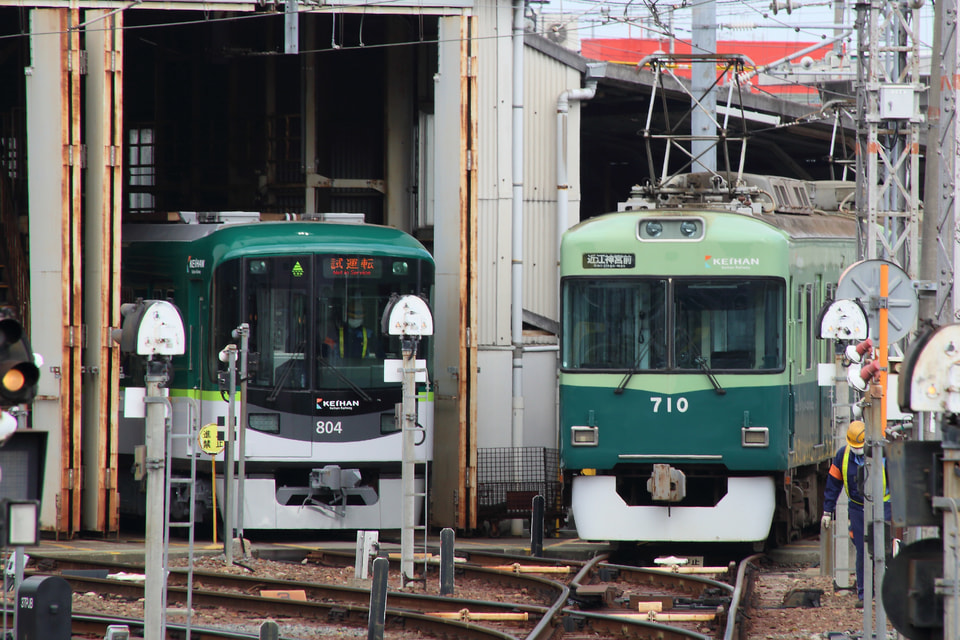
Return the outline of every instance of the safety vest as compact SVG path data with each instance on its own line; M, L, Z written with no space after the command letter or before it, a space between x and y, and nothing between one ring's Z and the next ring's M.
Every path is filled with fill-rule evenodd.
M361 327L360 330L362 337L362 345L361 358L366 357L367 353L368 339L367 331L365 327ZM340 353L341 357L345 357L344 327L340 325L339 330L339 339Z
M848 482L848 470L851 446L847 445L845 448L842 464L842 473L844 486L847 496L856 504L863 504L852 499ZM890 499L890 495L887 489L887 480L885 466L884 464L883 475L883 480L884 502L888 502ZM861 496L864 494L861 491Z

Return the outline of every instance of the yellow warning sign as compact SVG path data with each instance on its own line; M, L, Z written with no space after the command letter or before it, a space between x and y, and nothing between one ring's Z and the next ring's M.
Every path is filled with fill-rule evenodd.
M206 424L200 430L198 436L198 444L202 451L208 454L214 455L218 454L223 450L225 445L224 440L220 439L218 425L214 424Z

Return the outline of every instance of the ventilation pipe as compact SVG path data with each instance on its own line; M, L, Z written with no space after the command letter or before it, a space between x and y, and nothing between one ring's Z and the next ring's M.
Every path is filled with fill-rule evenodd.
M522 360L523 338L522 329L523 275L523 112L524 22L525 0L514 0L512 40L513 66L512 101L512 251L511 274L511 337L513 346L512 375L512 404L511 445L516 448L523 446L523 422L524 405L522 379ZM514 520L512 528L514 534L522 533L522 521Z
M567 176L567 124L569 109L569 102L574 101L586 101L595 97L598 79L605 76L606 62L587 63L586 80L586 87L568 90L561 93L557 102L556 138L557 148L556 170L557 174L557 264L559 269L560 259L559 249L563 234L569 225L568 217L569 201L569 186ZM558 272L558 287L559 285L559 271Z

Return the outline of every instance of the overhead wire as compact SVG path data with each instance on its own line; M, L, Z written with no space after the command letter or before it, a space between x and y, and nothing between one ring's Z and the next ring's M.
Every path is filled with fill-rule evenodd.
M821 39L826 39L828 31L833 31L842 25L825 25L819 30L806 27L798 19L805 8L820 8L832 6L832 0L823 0L798 4L791 10L791 25L772 11L769 0L681 0L677 3L662 3L655 0L558 0L562 12L564 2L577 8L569 13L561 13L559 17L567 31L591 32L594 37L597 26L616 28L635 28L662 38L668 38L692 47L692 9L707 2L716 2L719 26L722 30L726 16L742 18L746 10L765 20L764 24L757 25L756 30L773 29L787 29ZM220 11L217 16L206 14L200 19L137 24L125 23L121 28L127 31L234 22L243 20L281 18L285 15L282 11L245 13L236 11ZM365 15L367 10L400 5L401 0L377 0L333 7L321 5L316 0L301 3L302 13L331 13L336 21L337 12L344 19L349 15ZM343 43L343 20L331 32L331 48L300 51L303 53L322 53L334 50L349 50L363 48L378 48L441 43L440 39L425 39L421 30L419 39L371 44L361 40L356 46ZM15 37L55 35L56 32L31 34L21 25L21 33L0 35L0 41ZM262 51L247 54L253 56L286 55L281 51ZM646 15L628 15L631 8L646 9ZM546 2L541 4L540 14L554 16L546 10L551 4ZM136 6L142 10L146 8L142 2L133 2L121 11ZM671 12L669 23L665 23L662 15L663 9ZM491 39L512 36L508 34L485 37ZM89 24L72 27L93 30ZM785 79L789 83L806 86L802 83ZM625 49L624 54L634 51Z

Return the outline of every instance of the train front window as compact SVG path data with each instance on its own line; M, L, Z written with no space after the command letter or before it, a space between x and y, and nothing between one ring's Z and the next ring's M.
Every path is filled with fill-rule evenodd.
M250 327L250 351L259 353L259 361L251 384L281 389L303 390L309 388L309 349L312 343L310 328L310 298L313 264L309 255L246 259L244 296L246 317Z
M317 256L318 268L315 291L317 344L315 351L315 388L331 390L395 387L397 382L384 382L384 359L402 359L399 338L384 334L381 329L381 320L391 295L424 294L423 283L432 281L432 266L421 260L386 256L330 255ZM418 346L417 358L425 358L429 348L429 338L424 337Z
M666 281L661 279L577 279L567 279L563 286L563 325L566 329L562 339L562 366L566 369L591 369L650 370L663 369L666 365L666 326L664 318Z
M775 370L783 368L783 332L784 286L782 281L772 280L735 281L720 279L683 280L674 281L673 310L674 314L673 357L676 368L695 370Z
M399 338L383 335L380 319L392 295L414 294L428 296L433 278L433 266L426 260L388 256L322 255L252 257L228 261L219 266L213 277L214 339L209 356L213 373L222 367L216 356L225 345L237 342L230 334L242 321L249 324L249 351L258 354L250 376L250 385L272 390L272 396L286 390L351 390L364 395L371 388L396 386L395 382L384 382L384 360L402 358ZM422 360L428 357L431 341L425 337L420 340L417 357Z

